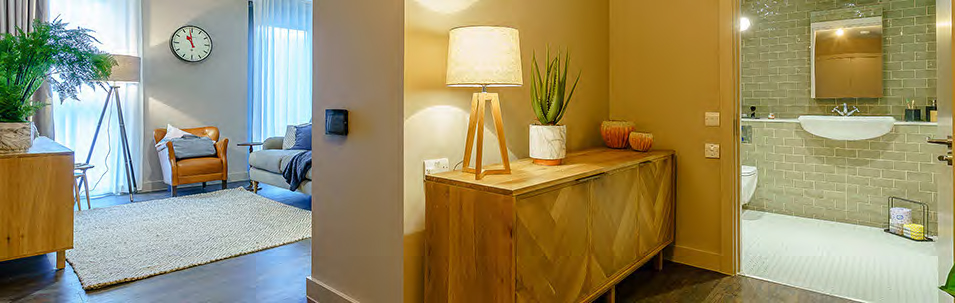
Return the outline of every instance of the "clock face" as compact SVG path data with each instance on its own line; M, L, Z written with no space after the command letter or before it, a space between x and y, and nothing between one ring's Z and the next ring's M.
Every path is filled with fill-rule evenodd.
M172 52L180 59L189 62L197 62L202 61L210 56L213 48L213 43L211 38L207 32L199 27L187 25L180 28L174 32L170 40L170 47Z

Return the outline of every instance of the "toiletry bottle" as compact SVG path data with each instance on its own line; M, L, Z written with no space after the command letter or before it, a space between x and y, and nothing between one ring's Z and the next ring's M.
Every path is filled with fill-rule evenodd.
M927 106L926 109L926 116L925 118L927 122L937 122L938 120L937 100L933 100L931 106Z

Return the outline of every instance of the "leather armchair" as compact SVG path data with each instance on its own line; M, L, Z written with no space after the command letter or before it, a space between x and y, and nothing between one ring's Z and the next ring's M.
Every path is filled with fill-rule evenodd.
M205 187L207 181L222 181L222 189L226 189L228 177L228 162L227 157L228 139L219 140L219 129L215 127L203 127L182 130L188 133L209 138L216 142L215 145L217 153L216 157L205 157L176 160L175 151L171 142L166 142L166 148L159 152L159 159L163 174L163 180L170 188L172 196L177 196L178 185L200 183ZM166 136L166 129L154 129L154 135L155 143L160 141Z

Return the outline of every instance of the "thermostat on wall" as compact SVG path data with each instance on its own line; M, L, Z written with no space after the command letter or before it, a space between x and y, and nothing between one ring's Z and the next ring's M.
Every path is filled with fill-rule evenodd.
M326 135L334 135L347 136L348 132L348 111L343 109L327 109L325 113L325 119Z

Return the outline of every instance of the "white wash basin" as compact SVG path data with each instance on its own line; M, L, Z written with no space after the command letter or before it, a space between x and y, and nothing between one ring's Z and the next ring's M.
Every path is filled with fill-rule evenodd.
M847 117L839 116L802 116L797 119L804 130L817 136L835 140L843 140L847 141L862 140L877 138L889 133L892 129L896 121L893 117L875 116L851 116Z

